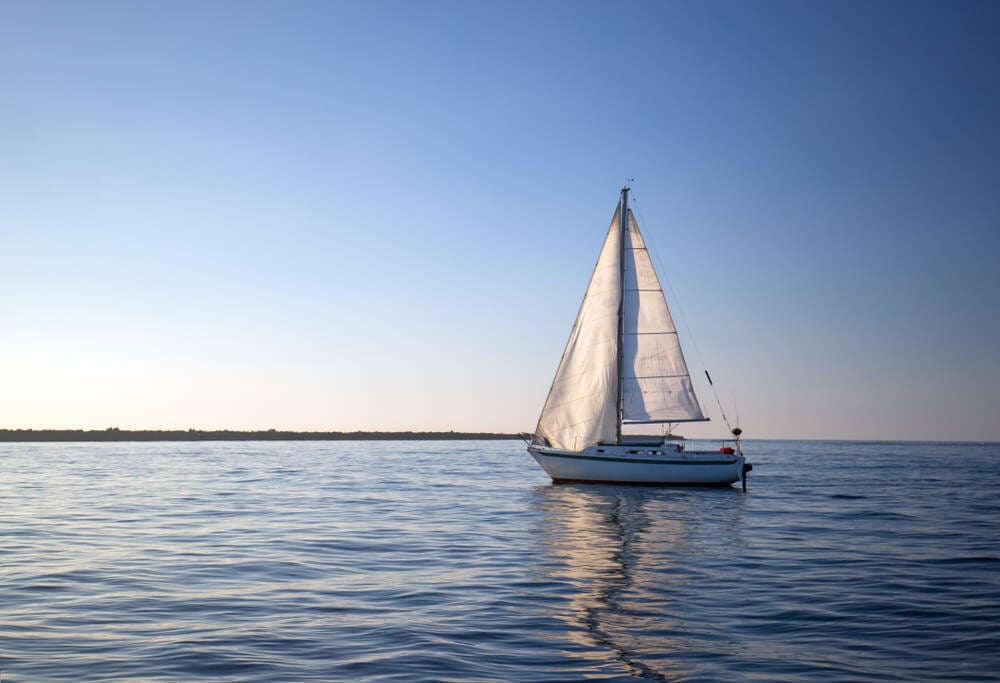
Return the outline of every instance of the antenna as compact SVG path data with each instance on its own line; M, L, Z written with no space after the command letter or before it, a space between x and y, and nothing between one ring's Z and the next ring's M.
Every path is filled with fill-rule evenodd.
M707 369L705 369L704 373L715 397L722 417L727 427L732 431L731 425L727 417L724 409L711 377Z

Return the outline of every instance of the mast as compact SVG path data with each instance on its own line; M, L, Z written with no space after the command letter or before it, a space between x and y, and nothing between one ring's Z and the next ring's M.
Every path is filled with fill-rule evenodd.
M630 188L627 184L621 191L621 213L619 221L620 237L619 282L620 296L618 312L617 349L617 389L616 410L617 414L616 435L616 443L621 443L624 402L623 380L624 370L624 332L625 318L624 314L625 300L625 272L626 238L628 227L628 193Z

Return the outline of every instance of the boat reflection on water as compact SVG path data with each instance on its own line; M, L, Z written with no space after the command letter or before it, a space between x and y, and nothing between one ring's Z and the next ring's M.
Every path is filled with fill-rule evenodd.
M645 678L672 680L689 676L696 670L699 648L726 648L726 634L706 633L698 624L699 610L716 610L726 598L707 594L704 588L717 582L737 583L733 571L733 552L740 546L739 521L745 496L733 489L671 489L655 487L580 484L543 486L536 489L540 512L538 569L546 582L555 583L562 599L555 607L555 616L566 624L568 640L581 648L575 654L596 664L603 659L602 673L617 672Z

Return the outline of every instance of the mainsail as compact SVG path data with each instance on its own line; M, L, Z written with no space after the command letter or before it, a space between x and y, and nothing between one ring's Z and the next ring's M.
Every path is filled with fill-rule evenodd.
M668 423L704 420L662 291L634 217L627 211L628 230L621 230L622 202L619 203L534 434L537 441L559 449L578 451L595 444L616 442L622 424Z
M673 423L705 420L695 393L680 345L678 336L661 287L633 214L628 211L629 228L625 236L625 246L623 307L624 311L622 391L623 395L622 418L625 423Z

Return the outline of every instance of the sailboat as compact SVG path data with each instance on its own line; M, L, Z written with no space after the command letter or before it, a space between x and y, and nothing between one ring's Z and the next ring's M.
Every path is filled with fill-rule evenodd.
M621 195L591 279L534 433L525 436L530 453L554 482L599 482L662 485L728 485L743 479L744 490L750 465L744 458L740 427L732 429L732 437L716 451L689 450L684 438L672 433L677 424L708 421L697 398L664 294L629 203L629 186L625 186ZM635 431L652 430L656 425L662 433L650 436Z

